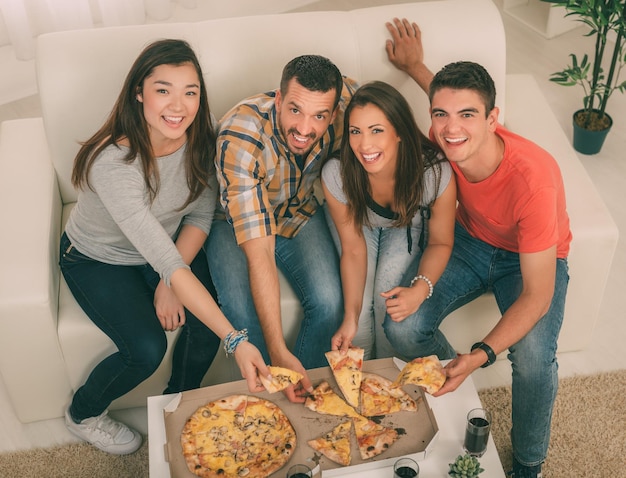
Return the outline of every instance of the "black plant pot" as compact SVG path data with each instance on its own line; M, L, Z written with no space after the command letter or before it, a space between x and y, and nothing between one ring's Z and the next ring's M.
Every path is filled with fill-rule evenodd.
M609 125L607 128L600 130L591 130L580 127L575 120L573 120L573 145L575 150L583 154L591 155L596 154L600 151L607 135L612 127L613 121L609 115L605 113L605 115L609 121ZM577 114L585 110L579 110L572 115L575 118ZM592 111L597 112L597 110Z

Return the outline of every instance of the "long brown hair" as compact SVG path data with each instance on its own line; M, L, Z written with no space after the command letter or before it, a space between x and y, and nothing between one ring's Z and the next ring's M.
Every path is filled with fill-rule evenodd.
M185 163L187 182L190 192L182 209L199 197L202 192L208 185L208 179L214 172L216 133L212 125L206 89L200 65L196 56L189 44L183 40L165 39L150 44L139 55L128 73L121 91L106 122L93 136L83 143L75 159L71 179L73 185L77 188L91 187L89 183L89 172L97 156L109 145L115 145L125 137L129 144L129 150L123 160L129 164L136 160L141 161L145 184L152 202L159 191L159 174L150 140L148 126L143 113L143 105L135 99L142 90L145 79L160 65L173 65L192 64L196 70L200 83L200 105L195 118L187 130L187 143Z
M349 144L350 116L353 109L371 104L380 109L396 131L400 139L395 174L394 204L393 209L397 216L394 222L394 227L405 227L409 225L423 203L425 170L430 167L435 171L437 190L441 176L441 168L439 163L444 160L439 147L428 139L418 128L411 109L403 95L389 84L377 80L361 86L355 93L345 111L342 143L340 153L340 168L344 192L347 197L349 211L357 227L369 226L367 200L371 190L367 173L358 160Z

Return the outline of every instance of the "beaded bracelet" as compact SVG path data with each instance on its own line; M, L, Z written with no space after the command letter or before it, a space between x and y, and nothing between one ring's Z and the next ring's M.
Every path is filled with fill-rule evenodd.
M240 343L248 340L248 333L247 329L243 329L239 331L234 330L228 333L224 339L223 342L224 349L227 357L233 354Z
M424 280L427 284L429 288L429 293L426 297L426 299L428 299L432 297L434 288L432 283L429 278L424 275L420 274L419 274L412 279L409 287L412 287L416 281L420 280Z

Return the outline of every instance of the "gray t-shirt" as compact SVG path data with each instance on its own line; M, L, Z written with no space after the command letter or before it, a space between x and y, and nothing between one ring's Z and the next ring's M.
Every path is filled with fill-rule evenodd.
M157 195L151 205L139 160L129 164L121 160L129 150L125 147L108 146L95 160L89 174L91 189L87 187L79 192L77 204L72 210L65 229L69 238L78 251L91 258L106 263L120 265L139 265L149 263L169 285L171 274L179 268L187 268L173 241L180 226L186 224L194 225L208 234L211 226L218 193L216 177L212 175L209 182L210 188L206 189L197 200L180 210L189 195L184 163L185 145L174 153L156 159L160 177L160 187Z
M448 161L441 162L441 177L438 191L436 188L436 177L434 172L431 167L425 171L424 180L425 184L424 190L423 205L431 204L435 199L441 195L446 188L450 180L452 174L452 170ZM322 179L330 194L338 201L343 204L347 204L347 199L343 189L343 184L340 171L340 164L339 159L331 158L324 166L322 172ZM368 207L368 218L372 227L393 227L393 220L380 216ZM412 227L421 230L421 218L420 214L416 214L412 221Z

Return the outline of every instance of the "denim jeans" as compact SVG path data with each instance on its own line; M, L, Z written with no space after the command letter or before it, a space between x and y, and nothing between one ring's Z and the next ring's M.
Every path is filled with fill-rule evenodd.
M324 353L330 350L332 337L340 325L343 315L343 303L339 273L338 258L321 207L294 237L286 238L276 235L275 254L277 267L289 282L304 309L304 315L293 352L306 369L328 366ZM224 220L214 220L209 236L205 244L209 265L222 310L236 329L247 328L250 342L257 346L268 364L269 356L251 294L246 256L236 242L232 225Z
M60 246L60 266L65 279L74 297L88 316L114 343L119 350L102 360L91 372L85 383L75 392L71 406L71 414L74 419L80 420L101 414L113 400L133 389L156 371L162 360L167 348L166 334L157 318L153 302L155 289L160 279L150 265L131 266L106 264L92 259L80 253L71 244L67 236L63 233ZM220 345L220 339L189 311L185 310L186 322L179 334L173 354L172 373L165 393L177 392L199 387ZM192 271L215 297L204 253L201 249L191 265Z
M435 287L433 296L423 304L416 313L400 323L385 321L385 328L388 338L397 350L406 358L437 354L441 360L456 357L456 352L439 330L439 326L448 314L489 290L493 291L497 303L502 315L521 294L522 282L518 254L498 249L470 236L458 223L455 228L455 242L452 255L445 271ZM520 463L531 466L542 463L545 459L548 447L553 406L558 386L556 350L558 337L563 319L566 292L569 279L567 259L557 259L555 289L549 310L525 337L510 347L508 357L512 365L512 425L511 436L514 455ZM476 337L477 342L484 337Z
M356 335L352 341L353 345L364 349L364 358L368 359L392 357L397 354L386 336L383 325L387 316L385 299L379 294L398 286L408 286L412 278L416 275L422 254L418 244L421 229L411 228L412 250L409 254L406 228L398 228L392 227L386 228L373 228L363 227L362 231L366 242L367 250L367 273L361 312L359 318L359 327ZM337 231L327 208L325 207L326 218L337 249L341 255L341 246Z

